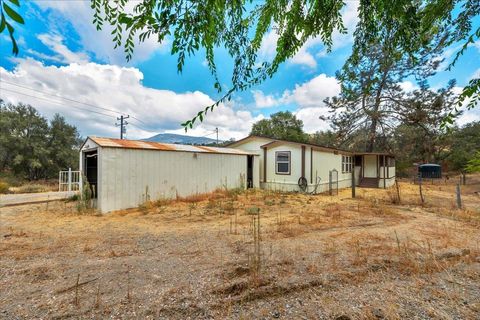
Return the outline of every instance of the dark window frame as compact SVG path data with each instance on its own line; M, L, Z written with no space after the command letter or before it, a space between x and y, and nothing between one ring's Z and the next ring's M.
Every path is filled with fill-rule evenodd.
M277 175L291 175L291 151L276 151L275 154L275 171ZM288 163L288 172L279 172L278 169L278 164L280 163ZM284 153L288 154L288 162L286 161L278 161L278 154L280 153Z

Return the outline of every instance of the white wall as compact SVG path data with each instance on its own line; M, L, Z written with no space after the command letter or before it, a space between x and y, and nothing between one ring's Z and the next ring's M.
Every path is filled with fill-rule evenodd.
M258 173L260 181L263 181L264 177L263 176L264 172L263 168L264 164L264 150L260 147L274 140L266 138L261 137L257 137L239 143L238 145L233 145L232 148L243 150L248 152L255 153L259 155L259 165L254 168Z
M364 155L364 164L363 162L364 168L364 177L367 178L377 178L377 155Z
M177 196L186 196L198 193L207 193L219 188L237 188L246 185L247 155L238 155L168 151L146 150L119 148L99 148L101 151L98 159L99 163L98 182L98 209L102 212L106 212L135 207L143 203L147 200L153 200L161 198L173 198ZM258 175L254 175L254 186L259 187ZM258 160L254 159L254 166L258 164Z

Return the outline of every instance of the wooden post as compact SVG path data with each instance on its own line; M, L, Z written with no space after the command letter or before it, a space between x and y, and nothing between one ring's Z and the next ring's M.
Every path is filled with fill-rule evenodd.
M422 178L423 177L419 176L419 191L422 204L423 204L425 200L424 199L423 193L422 190Z
M351 185L352 193L352 198L355 198L356 194L355 177L355 166L353 166L352 173L352 177L351 181L352 187Z
M462 205L460 189L460 184L457 184L456 187L456 197L457 207L458 209L462 209Z
M402 203L401 202L400 196L400 192L399 185L397 179L395 179L395 183L397 194L398 204Z

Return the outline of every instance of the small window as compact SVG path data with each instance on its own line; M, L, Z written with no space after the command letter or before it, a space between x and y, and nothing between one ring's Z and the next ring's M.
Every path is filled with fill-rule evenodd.
M395 167L395 158L391 157L388 157L387 160L388 160L387 162L389 167Z
M279 151L281 152L276 152L276 174L290 174L290 163L291 155L290 151Z
M348 156L342 155L342 173L348 173L352 172L353 164L353 160L351 156Z

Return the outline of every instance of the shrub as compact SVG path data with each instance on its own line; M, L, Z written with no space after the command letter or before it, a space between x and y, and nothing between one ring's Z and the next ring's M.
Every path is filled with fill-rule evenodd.
M9 184L6 182L0 181L0 194L5 194L9 192Z
M48 190L47 186L39 184L26 184L28 185L24 185L18 188L16 192L19 193L35 193L44 192L48 191Z

